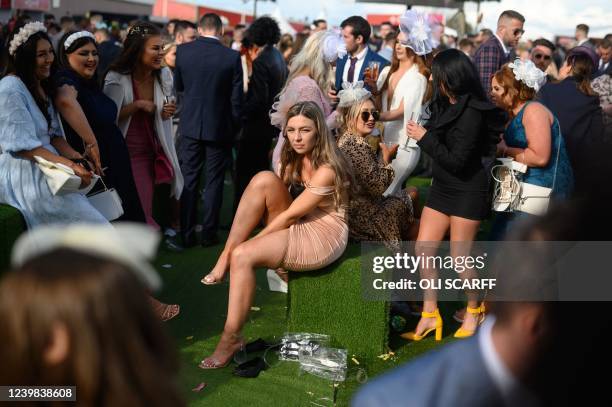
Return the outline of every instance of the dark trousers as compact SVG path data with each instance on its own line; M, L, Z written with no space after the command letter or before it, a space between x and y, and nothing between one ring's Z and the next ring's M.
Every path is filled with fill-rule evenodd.
M194 139L182 134L178 144L177 151L181 169L185 183L180 202L181 208L181 229L185 243L189 245L195 241L195 229L197 214L198 189L203 167L205 172L204 191L202 198L203 203L202 238L207 239L215 238L218 229L220 212L222 202L225 171L231 159L231 144Z
M234 202L234 213L237 208L242 195L251 180L258 172L270 169L270 159L269 155L271 146L271 139L244 139L239 142L236 163L235 191Z

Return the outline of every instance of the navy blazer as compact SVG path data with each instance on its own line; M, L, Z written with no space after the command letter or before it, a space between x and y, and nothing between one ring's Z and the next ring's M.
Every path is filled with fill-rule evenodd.
M236 51L224 46L216 39L204 37L200 37L190 43L182 44L177 47L174 84L177 92L183 92L181 107L181 117L178 130L181 136L200 140L231 143L238 129L242 113L243 95L243 75L240 54Z
M380 67L379 72L385 67L389 65L389 61L384 58L373 51L368 47L364 62L358 75L354 81L363 80L365 70L368 66L370 62L375 61L380 63ZM349 57L347 54L344 58L337 60L336 72L335 89L338 91L342 90L342 80L344 69Z
M445 407L449 406L464 407L478 407L503 406L503 399L488 372L478 344L478 335L465 340L458 341L429 352L399 368L372 380L358 392L351 405L355 407L388 407L392 406L415 407Z
M575 190L581 190L591 183L593 177L605 173L607 164L610 160L610 145L604 139L604 133L603 116L598 96L589 96L578 90L575 78L571 76L557 83L548 83L539 91L537 99L548 108L558 120L575 176Z

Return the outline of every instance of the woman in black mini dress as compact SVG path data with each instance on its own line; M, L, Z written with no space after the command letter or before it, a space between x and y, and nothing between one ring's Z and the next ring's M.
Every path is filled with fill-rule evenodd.
M464 256L470 253L472 244L481 223L489 214L490 203L488 165L495 157L495 146L503 130L504 120L503 113L489 102L480 83L476 69L470 59L458 50L450 49L437 54L433 62L432 69L434 96L430 106L431 118L426 129L411 121L407 126L407 133L433 161L433 179L427 202L422 214L415 252L434 255L435 251L429 243L443 240L450 227L451 256ZM422 316L415 331L404 335L407 339L420 340L428 333L436 331L436 339L441 336L442 322L437 307L437 295L432 291L426 292ZM482 318L484 309L478 306L478 294L471 291L468 295L468 307L462 326L454 337L465 337L473 334ZM435 278L437 271L431 269L420 271L428 278Z

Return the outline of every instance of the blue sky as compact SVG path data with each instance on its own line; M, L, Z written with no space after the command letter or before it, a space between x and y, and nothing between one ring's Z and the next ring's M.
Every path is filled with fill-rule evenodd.
M612 2L607 0L503 0L499 2L492 2L482 3L481 10L484 14L483 25L487 27L494 28L499 13L506 9L513 9L522 13L526 17L525 38L536 38L541 36L552 38L555 34L566 35L573 35L574 27L581 22L590 25L593 36L602 36L612 31ZM285 17L297 19L307 18L311 20L323 15L333 24L337 25L346 17L354 14L363 15L375 13L394 13L401 14L405 8L401 6L376 4L372 3L356 3L352 0L277 0L276 3L265 1L258 1L258 14L271 13L277 6ZM180 0L187 2L251 13L253 9L253 0ZM466 14L469 21L475 21L476 15L476 8L475 3L466 3ZM453 10L447 10L445 14L452 15Z

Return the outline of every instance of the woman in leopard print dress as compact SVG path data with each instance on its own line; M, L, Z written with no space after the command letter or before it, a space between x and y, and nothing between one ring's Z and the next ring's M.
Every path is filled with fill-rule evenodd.
M366 139L372 132L379 115L371 98L368 97L345 108L342 115L343 133L337 140L339 148L353 167L359 192L351 201L348 213L350 238L359 241L383 241L388 248L395 249L399 248L399 242L403 240L414 240L418 232L418 224L415 220L412 201L416 200L417 192L415 188L400 191L396 196L382 197L385 191L394 179L394 169L390 163L398 148L397 144L391 148L381 143L382 158L378 157L370 147Z

